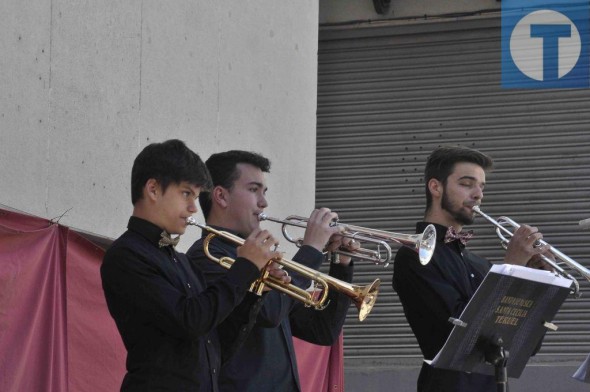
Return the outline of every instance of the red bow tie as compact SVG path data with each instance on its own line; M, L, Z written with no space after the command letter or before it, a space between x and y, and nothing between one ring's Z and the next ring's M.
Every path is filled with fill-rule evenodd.
M465 231L457 232L453 226L450 226L447 231L445 235L444 242L447 243L457 240L458 240L464 245L466 245L469 240L473 237L473 231Z

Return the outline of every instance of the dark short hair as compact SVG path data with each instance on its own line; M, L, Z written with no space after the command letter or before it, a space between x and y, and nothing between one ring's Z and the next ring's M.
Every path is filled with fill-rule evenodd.
M134 160L131 177L131 198L134 205L143 197L143 188L148 180L153 178L158 181L164 192L170 184L179 184L182 182L187 182L195 186L208 190L211 186L211 178L205 165L198 155L187 147L184 142L176 139L172 139L161 143L154 143L150 144L143 149Z
M210 156L206 161L206 165L211 175L213 186L221 186L227 189L232 189L233 185L240 175L237 165L241 163L248 164L258 168L263 172L270 173L270 161L260 154L252 152L239 150L233 150L225 152L217 153ZM201 192L199 200L204 217L207 219L211 210L211 198L209 192Z
M466 162L475 164L481 167L485 171L491 170L493 166L493 162L492 158L481 152L467 147L453 146L443 146L435 149L430 155L427 160L425 168L424 176L426 196L426 210L428 211L432 203L432 196L428 187L428 182L434 178L446 185L448 178L452 172L456 163Z

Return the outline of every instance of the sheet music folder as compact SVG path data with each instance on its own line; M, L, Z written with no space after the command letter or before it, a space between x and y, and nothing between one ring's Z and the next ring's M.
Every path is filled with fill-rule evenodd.
M508 377L518 378L547 329L547 325L553 318L569 294L572 281L547 271L506 264L493 266L460 316L443 347L432 361L425 361L434 367L490 375L495 375L495 367L485 361L485 355L490 346L490 342L500 337L503 343L502 347L509 353L506 364Z

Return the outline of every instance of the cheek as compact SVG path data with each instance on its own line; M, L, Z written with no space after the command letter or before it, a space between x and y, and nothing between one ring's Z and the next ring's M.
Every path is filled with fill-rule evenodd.
M250 208L257 205L257 196L253 193L250 192L242 198L241 202L241 206L245 208Z
M462 190L457 196L458 201L460 201L462 202L463 200L471 198L472 192L466 190Z
M446 192L446 197L448 202L452 205L457 205L462 204L462 201L468 196L462 192L455 190L451 190Z

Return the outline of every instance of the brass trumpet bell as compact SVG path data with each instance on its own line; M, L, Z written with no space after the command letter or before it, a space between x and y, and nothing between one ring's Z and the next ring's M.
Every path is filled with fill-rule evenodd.
M300 288L290 283L286 284L281 280L270 275L264 268L261 275L250 287L251 292L261 295L265 285L288 295L306 305L321 311L327 305L328 290L332 289L349 297L359 311L359 320L363 321L371 311L377 299L380 280L377 279L367 286L361 286L350 284L291 260L284 259L276 260L268 260L277 263L287 269L311 280L313 287L311 292ZM209 232L203 243L205 255L212 261L227 269L231 268L235 260L229 257L216 258L209 252L209 244L213 238L220 237L239 245L243 245L244 239L225 231L221 231L199 223L190 216L186 221L188 225L196 226ZM319 291L319 297L313 294Z

